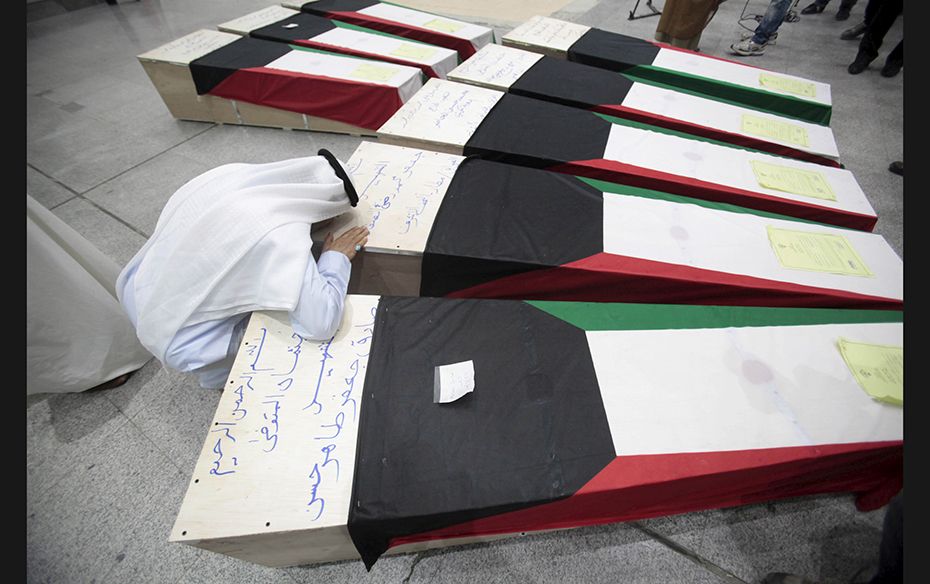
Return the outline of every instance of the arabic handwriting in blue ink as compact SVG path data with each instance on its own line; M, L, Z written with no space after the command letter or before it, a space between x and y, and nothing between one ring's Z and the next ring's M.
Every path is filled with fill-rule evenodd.
M221 471L219 470L221 466L221 461L223 457L223 453L221 445L222 437L220 437L216 442L213 451L217 456L213 463L213 468L209 469L209 474L217 476L222 476L235 473L235 470Z
M216 428L210 431L211 433L220 432L224 432L226 437L230 439L233 443L237 441L235 437L230 434L229 428Z
M264 452L269 453L275 449L278 441L278 432L279 430L278 413L280 409L280 404L278 400L272 400L268 401L263 401L262 404L274 404L274 411L270 418L266 412L262 416L274 426L273 432L267 425L262 427L260 431L267 441L272 441L271 448L267 450L263 449Z
M333 341L334 337L325 342L320 344L320 349L323 353L321 361L320 369L316 383L313 398L310 404L301 409L306 410L312 406L316 405L318 409L315 413L315 416L322 412L323 407L321 403L317 401L319 395L320 387L322 382L327 360L333 357L329 352L329 349Z
M412 160L406 164L403 168L401 172L409 178L412 174L412 170L420 160L425 153L424 151L417 151Z
M307 504L308 510L312 509L314 505L319 504L319 509L316 515L313 519L314 522L321 516L325 507L325 500L318 496L317 492L322 479L318 465L314 464L308 478L310 478L312 483L310 488L311 498Z
M429 202L428 198L425 196L420 200L421 206L419 207L412 207L408 208L405 222L406 228L402 233L405 234L409 232L412 226L418 225L419 217L425 210Z
M233 392L240 397L234 402L236 407L232 412L233 416L241 412L241 416L235 421L240 421L244 419L247 414L247 410L241 407L242 402L244 398L243 395L244 386L242 384Z
M370 231L372 231L377 223L381 215L381 210L377 211L373 214L372 218L367 227Z
M272 369L268 368L258 368L257 365L261 355L267 335L267 330L264 326L261 329L261 337L258 343L257 349L255 352L255 358L250 365L251 371L268 371Z
M385 196L381 202L373 204L372 207L378 209L389 209L391 205L391 196Z
M321 424L320 428L335 428L335 432L332 436L320 437L315 437L316 440L327 440L336 438L340 433L344 423L344 412L340 412L335 416L333 424Z
M265 437L266 441L270 441L271 445L270 449L262 448L263 452L269 453L275 450L278 441L278 437L276 433L271 434L267 426L263 426L261 429L261 434Z
M352 376L344 380L348 388L341 393L343 400L339 407L344 407L350 402L352 406L352 420L355 421L356 417L357 404L355 399L351 397L354 390L355 381L360 369L359 359L355 359L350 365L350 368L353 372Z
M376 165L376 171L374 175L370 181L366 185L362 190L359 197L366 196L369 189L373 186L378 184L379 180L384 174L385 169L387 166L387 162L383 162Z
M336 444L329 444L321 449L325 456L323 463L320 466L324 468L330 463L335 463L336 467L336 480L338 483L339 477L339 461L335 457L331 458L330 455L336 448Z
M284 373L273 373L272 376L279 377L291 375L296 368L300 356L301 346L304 340L301 336L294 332L291 337L297 339L297 344L287 347L287 352L293 354L294 359L290 369Z

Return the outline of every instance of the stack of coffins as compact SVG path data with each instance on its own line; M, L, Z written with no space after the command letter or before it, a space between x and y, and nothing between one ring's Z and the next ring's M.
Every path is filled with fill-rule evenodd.
M444 78L458 63L458 56L454 50L419 42L307 13L301 12L280 6L273 6L218 25L219 30L271 41L287 43L314 49L420 68L427 76Z
M378 130L380 139L390 143L429 148L557 171L757 209L852 228L870 230L878 219L851 171L682 136L584 110L446 80L432 79Z
M530 531L577 527L821 493L855 492L860 509L877 509L902 487L903 458L903 263L880 235L869 233L877 218L851 173L841 168L829 128L829 87L815 83L811 99L797 97L783 80L749 88L727 79L713 101L693 94L715 87L687 67L730 73L735 64L639 41L656 52L629 67L693 81L687 92L494 46L479 52L450 75L474 86L433 78L377 129L381 143L363 142L346 163L359 195L358 207L317 230L316 239L363 223L371 230L368 244L355 260L342 324L333 338L314 342L295 333L284 313L253 313L170 539L272 567L361 558L369 569L381 555L486 540ZM300 5L301 10L433 44L475 50L488 41L439 17L371 0L321 0ZM541 51L616 56L618 39L576 25L541 32L541 19L507 35ZM275 9L234 26L242 34L308 22ZM732 97L762 95L814 124L785 119ZM673 75L675 57L687 64Z
M503 44L570 60L614 71L621 71L631 76L720 100L739 104L821 124L829 124L832 108L830 85L794 76L781 74L671 46L546 17L535 17L504 36Z

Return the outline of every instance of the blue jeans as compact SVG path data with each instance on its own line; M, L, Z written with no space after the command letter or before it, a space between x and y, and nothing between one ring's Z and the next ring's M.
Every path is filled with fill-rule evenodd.
M782 24L792 3L792 0L771 0L769 5L761 21L755 30L751 40L755 43L761 45L766 43Z

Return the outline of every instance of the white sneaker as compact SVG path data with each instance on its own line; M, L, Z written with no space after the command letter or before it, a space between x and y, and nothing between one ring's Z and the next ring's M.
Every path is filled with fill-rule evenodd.
M742 32L740 36L740 40L743 41L751 39L754 35L754 32ZM778 33L776 30L764 45L764 46L768 46L770 44L775 45Z
M764 54L765 46L764 44L758 44L749 39L747 39L733 44L729 47L734 54L742 56L755 56Z

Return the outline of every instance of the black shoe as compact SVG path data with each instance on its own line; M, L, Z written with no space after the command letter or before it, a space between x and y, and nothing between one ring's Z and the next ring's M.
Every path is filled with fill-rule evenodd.
M858 38L865 32L867 24L864 21L842 32L840 36L841 40L853 40Z
M903 65L903 63L898 61L886 61L881 71L881 75L888 78L896 76L899 72Z
M874 59L874 57L870 57L863 52L859 52L856 57L853 63L848 66L848 72L854 75L858 74L865 70Z
M835 17L836 21L844 21L848 19L850 15L850 8L845 6L841 6L838 11Z
M895 161L890 164L888 170L897 175L903 176L903 161Z
M804 15L811 14L818 14L823 12L827 4L822 4L818 2L814 2L806 7L800 13Z

